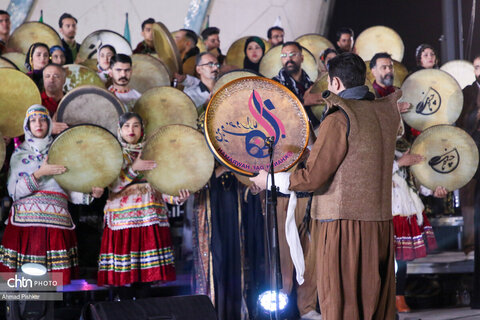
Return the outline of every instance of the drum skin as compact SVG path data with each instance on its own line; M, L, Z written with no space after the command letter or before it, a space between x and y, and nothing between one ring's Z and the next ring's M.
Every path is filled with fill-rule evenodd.
M474 67L472 62L464 60L452 60L445 63L440 69L448 73L455 78L462 89L471 84L476 80Z
M425 129L434 125L443 124L452 124L459 118L463 105L463 94L461 89L457 82L452 76L445 72L437 69L425 69L415 72L406 79L401 88L403 92L402 98L398 101L404 101L410 103L411 107L408 111L401 114L407 124L417 130L423 131Z
M62 46L61 39L56 30L47 24L39 22L27 22L24 23L14 30L9 39L7 45L7 47L11 48L24 54L28 53L28 50L33 43L39 42L44 43L50 48L54 46Z
M28 71L25 66L25 61L26 55L22 53L16 52L9 52L8 53L4 53L1 57L6 59L13 63L18 69L19 70L25 73L29 72Z
M149 182L155 189L163 193L171 195L178 196L181 189L186 189L193 193L201 189L209 180L214 169L214 158L208 148L203 135L196 130L190 127L182 125L168 125L160 128L148 139L142 154L142 159L147 160L153 160L157 163L157 167L152 170L144 172L145 176Z
M399 34L394 30L388 27L382 26L374 26L364 30L360 33L355 41L354 52L360 56L365 61L371 60L372 57L377 53L382 52L386 52L390 54L394 60L402 62L404 54L404 44Z
M272 80L259 77L245 77L230 82L219 90L210 101L205 114L205 135L211 151L220 162L227 167L237 172L248 176L252 176L261 170L268 170L270 165L267 138L273 138L274 155L273 159L276 172L288 170L298 161L308 143L309 131L308 118L302 104L292 92L280 84Z
M123 163L123 154L121 146L116 137L107 130L98 126L90 125L80 125L69 128L56 137L49 150L48 159L49 164L63 165L67 168L67 172L53 177L63 189L74 191L85 193L90 193L93 187L97 187L104 188L113 183L120 173Z
M96 86L101 88L105 88L105 85L97 74L96 72L85 66L77 64L70 64L62 66L66 72L66 79L64 87L64 91L67 92L71 91L71 90L83 85L91 85Z
M251 70L243 69L239 70L234 70L224 73L216 82L212 90L212 94L216 93L219 89L229 82L240 78L247 77L257 76L261 76L261 75Z
M130 88L132 88L143 94L143 93L152 88L162 86L169 86L171 81L171 75L169 70L163 62L147 54L132 54L132 75L129 84Z
M113 46L116 50L117 53L125 54L130 56L132 53L132 49L129 43L123 36L116 32L109 30L97 30L88 35L82 42L79 50L77 56L78 61L82 62L88 59L96 59L97 57L98 49L103 45L107 44Z
M477 170L479 159L479 154L478 149L474 141L468 133L461 129L450 125L436 125L427 129L417 137L412 146L410 153L422 155L425 159L422 163L411 166L410 169L412 173L419 182L421 184L432 190L439 186L445 187L449 192L460 188L467 184L472 178Z
M148 138L159 128L166 125L175 124L181 124L195 128L197 127L197 111L194 103L184 92L172 87L154 87L143 94L135 104L133 111L139 114L143 118L145 129L145 134Z
M64 96L59 105L57 112L57 121L67 123L68 125L87 124L95 124L108 130L116 136L117 134L119 116L125 112L125 108L122 102L113 94L107 90L95 86L85 85L72 90Z
M335 48L333 44L326 38L319 34L311 33L310 34L306 34L299 37L294 40L302 46L309 50L314 56L318 64L320 55L321 55L325 49L330 48Z
M178 73L182 73L182 63L178 49L174 40L171 34L168 29L164 24L160 22L153 23L153 41L156 52L159 58L168 68L171 74Z
M15 137L23 135L24 131L23 126L26 111L31 106L35 104L41 104L41 98L40 93L36 85L30 77L22 72L15 69L4 68L0 68L0 79L8 79L8 81L3 81L0 87L0 114L4 116L0 116L0 130L6 137Z

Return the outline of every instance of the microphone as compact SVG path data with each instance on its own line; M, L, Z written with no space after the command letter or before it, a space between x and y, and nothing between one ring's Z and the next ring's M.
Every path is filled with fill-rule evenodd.
M275 139L275 137L273 136L269 136L271 137L266 137L264 140L264 141L266 145L270 145L274 143Z

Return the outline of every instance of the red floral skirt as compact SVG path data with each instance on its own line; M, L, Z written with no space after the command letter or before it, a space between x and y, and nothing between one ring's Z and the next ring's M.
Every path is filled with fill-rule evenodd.
M120 286L136 282L168 281L172 281L176 278L170 232L169 227L161 227L157 224L151 226L130 228L119 230L112 230L106 225L103 234L100 252L98 279L98 285L109 285Z
M24 263L38 263L44 265L49 272L60 272L63 276L63 285L69 284L72 278L78 277L78 259L77 238L74 230L46 227L20 227L9 223L6 227L0 248L0 272L16 272Z
M418 226L416 215L406 216L402 216L398 215L393 217L394 231L394 242L396 259L399 260L409 261L418 258L425 257L429 251L435 250L437 246L433 230L424 212L423 214L423 226Z

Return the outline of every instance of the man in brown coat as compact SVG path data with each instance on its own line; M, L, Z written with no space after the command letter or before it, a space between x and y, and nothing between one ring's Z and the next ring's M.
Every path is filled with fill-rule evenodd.
M401 95L400 90L382 99L374 100L374 96L365 85L366 66L360 57L351 53L344 53L329 61L329 91L324 94L329 110L319 128L318 136L307 161L306 168L287 173L276 174L275 179L281 192L304 191L314 192L311 211L314 227L312 237L316 243L316 268L317 288L323 319L328 320L385 319L390 320L395 318L395 283L394 272L393 227L391 210L392 170L397 130L400 124L400 117L397 107L397 101ZM261 188L266 188L266 171L251 179Z

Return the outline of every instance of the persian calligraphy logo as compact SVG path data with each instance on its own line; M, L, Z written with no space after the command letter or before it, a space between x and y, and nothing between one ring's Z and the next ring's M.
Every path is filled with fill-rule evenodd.
M416 113L424 115L431 115L435 113L440 109L441 103L441 97L438 91L433 88L430 87L427 91L422 100L417 104L416 109ZM423 91L422 94L424 94Z
M263 158L268 157L268 146L265 141L267 137L274 137L273 147L275 146L281 138L286 138L285 128L281 120L272 113L275 107L269 98L263 101L260 95L257 91L253 90L249 98L248 103L249 111L255 121L251 121L249 116L246 118L246 122L234 121L228 122L216 129L215 138L219 142L229 143L229 135L234 136L245 136L245 151L251 156L257 158ZM263 128L263 130L258 129Z
M446 152L441 155L432 157L428 162L429 166L436 172L443 174L447 174L455 170L458 166L460 162L460 156L456 148L454 148L451 150L445 149Z

